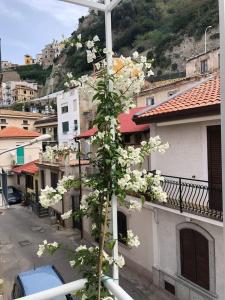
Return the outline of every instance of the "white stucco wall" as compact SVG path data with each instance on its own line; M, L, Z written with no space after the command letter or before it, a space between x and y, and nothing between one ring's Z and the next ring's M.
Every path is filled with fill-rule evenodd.
M160 209L158 209L157 227L158 235L159 269L167 274L179 279L177 276L179 274L178 265L178 260L180 259L177 255L177 243L176 226L181 223L189 221L191 223L198 225L208 232L212 236L214 240L215 249L215 269L216 293L218 296L218 300L224 300L224 267L222 263L220 263L224 261L223 254L223 227L218 226L196 220L189 220L182 216ZM199 298L193 298L196 299L201 299ZM194 290L194 284L193 287Z
M152 171L153 169L161 170L163 175L175 176L199 179L200 180L208 180L207 146L207 126L220 124L220 120L215 120L211 121L204 121L204 122L180 124L169 125L164 123L162 127L160 124L151 124L150 131L151 136L159 135L164 142L168 142L170 146L164 155L158 153L152 154L150 158Z
M41 142L28 146L27 145L24 149L24 163L27 163L31 161L35 160L39 158L39 154L42 148L42 144ZM0 156L0 168L4 168L7 170L11 170L11 169L14 163L15 165L16 159L16 150L13 150ZM29 139L0 139L0 152L1 152L8 149L22 145L25 143L29 142Z
M79 104L79 99L78 90L76 89L72 89L68 91L61 94L57 96L57 102L58 124L58 138L59 144L68 144L72 143L75 135L79 135L80 133L80 125ZM67 133L63 133L62 122L69 122L69 130ZM74 120L77 120L78 125L78 129L76 132L74 129ZM62 107L64 106L68 106L68 112L64 113L62 113Z
M145 207L139 212L133 210L132 212L125 208L119 206L117 211L122 211L127 217L127 230L131 229L135 235L138 235L140 241L140 245L138 248L132 247L132 248L122 244L123 243L119 243L119 252L125 257L126 265L134 271L144 277L151 280L152 278L152 269L154 256L153 251L153 230L152 223L154 218L153 211ZM86 218L83 218L83 223L84 237L93 241L90 235L91 227L90 220ZM139 200L131 196L127 196L127 199L132 199ZM87 190L82 193L86 194L89 192Z

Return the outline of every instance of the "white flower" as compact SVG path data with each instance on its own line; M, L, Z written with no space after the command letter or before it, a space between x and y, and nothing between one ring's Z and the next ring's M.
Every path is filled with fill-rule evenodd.
M148 78L149 77L154 75L154 72L151 70L149 70L147 74Z
M74 267L76 262L74 261L76 260L73 260L69 261L71 267L73 268Z
M94 47L94 42L89 40L86 42L86 44L88 49L90 49Z
M80 42L81 38L81 34L80 33L77 37L77 38Z
M101 66L99 62L95 64L96 69L99 70L100 70Z
M62 220L65 220L70 218L72 214L72 210L68 211L61 215Z
M136 210L140 211L142 208L142 204L138 201L134 200L130 200L129 203L129 210Z
M81 300L85 300L89 298L85 295L87 294L83 294L81 298Z
M69 73L67 73L67 77L70 79L74 77L73 76L71 72Z
M81 245L77 247L75 251L78 252L82 250L87 250L87 246L85 245Z
M145 56L141 56L141 61L142 63L146 63L147 62L147 58Z
M99 37L97 35L96 34L93 39L94 42L100 41Z
M45 245L39 245L39 248L37 252L37 256L40 257L44 254L45 249Z
M137 247L141 244L140 243L139 239L137 235L135 236L133 232L131 231L133 230L128 230L127 233L127 241L129 246L133 247Z
M136 50L133 54L133 58L136 59L138 58L139 54Z
M82 48L82 43L78 42L77 41L76 46L77 50L81 48Z
M115 260L115 262L119 268L121 268L125 265L125 261L123 256L121 255L117 257L119 258Z

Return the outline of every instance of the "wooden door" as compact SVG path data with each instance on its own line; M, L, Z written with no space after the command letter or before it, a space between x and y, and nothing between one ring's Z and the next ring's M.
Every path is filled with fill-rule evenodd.
M207 127L207 133L208 155L208 170L209 192L209 207L212 209L219 210L217 211L222 211L222 170L221 147L221 128L220 124L215 126L211 126Z
M180 232L180 248L181 270L181 275L196 284L208 290L209 290L210 286L209 279L209 257L208 240L202 235L198 232L191 229L182 229Z

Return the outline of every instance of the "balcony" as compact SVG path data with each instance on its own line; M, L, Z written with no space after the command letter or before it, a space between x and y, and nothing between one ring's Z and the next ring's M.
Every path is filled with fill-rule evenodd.
M163 175L164 179L164 182L162 182L162 186L163 190L167 193L167 203L161 204L165 206L179 210L181 213L186 212L218 220L219 221L223 221L222 196L222 184L211 183L207 181L185 178Z

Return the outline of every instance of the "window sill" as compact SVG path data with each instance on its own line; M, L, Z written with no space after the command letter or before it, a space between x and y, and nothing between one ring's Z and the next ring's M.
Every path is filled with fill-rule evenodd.
M189 288L194 290L201 294L203 296L211 297L216 298L218 298L217 294L213 291L207 290L198 285L182 276L177 274L177 277L183 284Z

